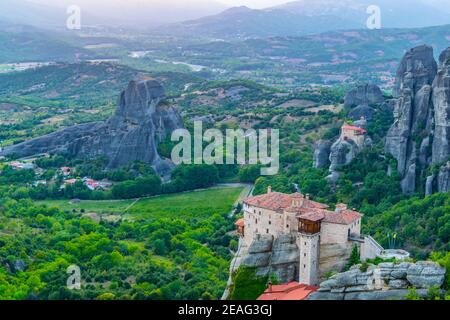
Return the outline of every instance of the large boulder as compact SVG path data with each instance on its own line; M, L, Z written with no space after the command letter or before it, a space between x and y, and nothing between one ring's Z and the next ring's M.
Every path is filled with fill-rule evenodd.
M340 166L348 165L357 155L360 151L360 147L351 139L344 139L340 138L332 145L329 159L331 164L330 167L330 172L338 170Z
M363 105L359 105L350 111L348 117L355 121L359 121L362 117L363 118L369 121L372 120L373 116L375 115L376 111L375 109L366 104L361 104Z
M384 99L382 92L379 87L373 84L365 84L360 86L359 86L354 89L350 91L345 95L344 102L344 106L347 110L360 105L371 105L383 103Z
M84 159L94 159L102 156L107 159L107 168L112 169L124 166L135 161L139 161L151 164L162 175L166 174L172 167L171 163L162 159L157 152L157 140L163 139L174 130L183 127L182 119L172 107L160 103L165 97L164 89L156 80L132 80L126 89L120 94L118 106L114 115L105 122L86 123L67 128L17 145L5 148L1 155L15 155L19 157L24 157L48 153L50 154L63 153L69 156Z
M406 278L411 285L417 288L429 288L435 286L441 287L443 283L445 278L445 274L446 270L442 267L433 262L423 261L418 262L418 263L411 265L408 269Z
M425 261L415 263L403 262L398 264L394 263L381 263L378 265L370 265L366 270L362 270L362 265L353 266L350 270L333 276L329 279L321 283L318 292L310 295L309 300L379 300L404 299L408 292L408 288L414 287L418 289L419 295L426 296L427 289L434 286L442 287L445 277L445 269L433 262Z

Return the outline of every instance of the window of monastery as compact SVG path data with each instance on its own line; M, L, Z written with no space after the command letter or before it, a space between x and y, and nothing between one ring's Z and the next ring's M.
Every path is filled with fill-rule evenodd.
M271 225L271 221L269 221L269 225Z

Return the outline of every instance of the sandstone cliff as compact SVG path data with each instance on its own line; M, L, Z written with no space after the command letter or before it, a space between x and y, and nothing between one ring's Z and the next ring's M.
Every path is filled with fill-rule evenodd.
M450 162L450 142L449 144L450 136L450 47L440 55L439 62L439 69L436 77L433 83L433 93L432 98L434 109L434 125L435 123L432 151L432 160L433 164L442 165L438 178L437 185L437 191L442 192L446 192L450 191Z
M330 153L332 144L330 141L319 141L318 142L314 144L313 162L313 166L316 168L324 168L329 166L330 165L329 158Z
M395 157L398 163L398 170L402 176L402 189L404 194L412 194L422 186L417 183L422 183L427 194L437 191L448 191L449 180L446 163L449 159L450 153L449 144L450 118L449 114L450 84L449 77L450 60L450 48L443 52L440 57L439 69L433 55L433 48L426 46L419 46L408 51L403 58L397 73L396 85L394 90L395 98L394 116L395 120L386 137L386 151ZM431 164L442 166L437 180L435 175L429 176L426 180L420 179L427 170Z
M296 244L295 236L289 235L282 235L275 239L271 236L265 236L259 235L257 239L255 239L249 247L242 261L242 266L253 268L257 268L257 276L263 277L271 275L275 275L280 283L284 283L292 281L298 278L299 249Z
M136 80L130 82L127 88L120 95L117 109L114 115L105 122L87 123L74 126L20 144L5 148L1 155L14 155L20 157L24 157L47 153L53 154L60 153L83 159L91 159L103 156L108 160L107 169L119 168L134 161L142 161L153 165L156 171L162 175L167 173L171 167L170 162L161 159L157 151L157 140L162 139L173 130L183 127L182 119L173 108L160 103L165 96L164 90L160 84L153 80Z
M346 94L345 99L344 106L346 110L356 107L364 105L377 105L383 102L384 98L382 93L379 87L373 84L366 84L357 87Z
M402 184L402 189L405 194L413 194L416 188L416 171L426 166L426 163L419 163L419 159L418 154L421 148L425 152L428 150L421 147L428 142L424 139L428 137L431 131L432 120L431 103L432 83L435 77L437 70L437 65L433 57L433 48L426 46L422 46L412 49L407 52L403 58L397 72L397 76L394 94L397 99L395 104L394 113L395 122L387 134L386 143L386 150L396 158L398 162L398 170L403 177ZM420 155L427 161L427 154Z

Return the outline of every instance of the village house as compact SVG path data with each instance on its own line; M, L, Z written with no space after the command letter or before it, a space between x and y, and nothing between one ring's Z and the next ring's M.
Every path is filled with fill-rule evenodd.
M317 285L321 276L326 272L335 271L348 258L354 245L360 246L362 259L373 258L383 249L372 238L368 239L361 237L361 226L362 214L353 209L349 209L346 204L337 204L335 210L330 210L328 205L311 200L309 195L304 195L299 193L289 194L274 192L269 188L267 193L246 199L243 206L244 218L236 222L237 231L240 236L242 244L247 247L260 235L268 235L274 238L288 234L295 236L300 258L298 268L299 283L309 285Z
M60 173L65 177L70 176L72 173L72 168L68 167L61 167L60 169Z
M17 170L32 170L35 168L34 164L30 163L21 162L13 161L14 162L9 162L8 165L13 168Z
M97 190L105 190L111 187L112 183L105 181L97 181L93 179L86 177L82 178L84 179L67 179L63 181L63 186L62 184L61 189L63 189L68 185L73 185L79 181L82 181L85 186L90 190L92 191Z
M366 130L356 126L345 124L341 127L341 139L347 141L347 140L351 140L355 142L359 147L363 147L365 139L367 133Z

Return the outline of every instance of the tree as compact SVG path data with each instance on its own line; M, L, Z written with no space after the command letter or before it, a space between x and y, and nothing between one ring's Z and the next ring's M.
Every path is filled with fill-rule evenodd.
M250 166L243 167L239 172L239 178L241 182L250 183L254 183L259 176L260 178L261 170L261 166L259 165L248 165Z
M348 261L345 269L347 270L351 268L351 267L360 263L360 256L358 248L355 244L352 249L352 251L350 257Z

